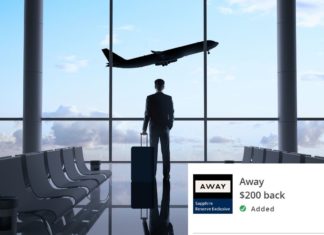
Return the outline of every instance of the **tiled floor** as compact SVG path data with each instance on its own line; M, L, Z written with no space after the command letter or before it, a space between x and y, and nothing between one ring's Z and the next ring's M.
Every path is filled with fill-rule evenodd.
M74 216L70 218L72 222L70 226L66 226L64 234L111 235L141 235L145 234L142 221L140 217L140 210L131 208L130 163L114 164L103 166L103 168L111 168L113 176L110 181L101 185L100 189L93 192L90 197L83 200L74 211ZM188 225L187 218L187 164L172 164L170 183L170 210L169 221L173 226L174 234L181 235L187 234L187 229ZM159 208L161 211L161 200L163 188L161 168L162 164L159 164L156 178L157 184L157 191ZM40 224L31 227L38 232L31 232L25 234L47 234L41 231ZM108 196L112 196L109 200L103 201ZM147 222L149 225L150 221L148 218Z

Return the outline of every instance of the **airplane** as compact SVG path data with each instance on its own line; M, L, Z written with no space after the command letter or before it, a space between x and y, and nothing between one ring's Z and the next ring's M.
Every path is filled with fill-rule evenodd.
M146 55L130 59L125 59L118 55L113 52L113 67L126 68L134 68L146 66L154 64L157 66L160 65L165 66L171 63L175 62L180 58L197 53L204 51L204 41L199 42L195 43L163 51L150 51L153 53ZM219 43L211 40L207 40L207 50L209 55L209 50L215 48ZM102 49L103 53L109 62L109 55L110 51L106 48ZM107 67L109 67L109 63L107 63Z

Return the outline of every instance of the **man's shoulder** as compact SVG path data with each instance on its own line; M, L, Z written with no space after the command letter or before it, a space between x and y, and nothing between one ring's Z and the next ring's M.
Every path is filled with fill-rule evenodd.
M164 93L161 93L162 96L168 98L173 98L171 96Z
M164 94L167 99L172 100L172 96L165 94Z
M172 99L172 96L162 93L155 93L150 95L149 96L148 94L147 99L151 99L156 97L156 98L160 99L158 98L164 97L162 98Z
M148 99L154 98L153 97L157 94L150 94L152 95L148 95L147 98Z

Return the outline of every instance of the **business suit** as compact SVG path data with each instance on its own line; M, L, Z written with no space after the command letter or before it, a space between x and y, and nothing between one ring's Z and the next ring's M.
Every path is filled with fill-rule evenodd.
M154 162L155 160L154 168L155 175L156 173L158 150L158 145L159 139L161 142L161 146L163 162L163 173L165 177L169 176L170 168L170 147L169 145L170 141L169 136L169 132L173 125L174 115L174 110L173 106L172 97L163 93L159 91L147 97L146 101L145 118L144 117L143 131L146 132L149 123L150 133L150 146L155 148L154 151Z

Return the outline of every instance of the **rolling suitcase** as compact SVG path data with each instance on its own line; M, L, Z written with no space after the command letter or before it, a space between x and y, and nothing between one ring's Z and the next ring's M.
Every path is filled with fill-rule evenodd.
M131 148L131 178L132 182L153 182L154 178L155 178L154 173L154 148L152 147L148 147L148 138L146 134L146 146L143 146L143 135L141 135L141 146L135 146Z
M148 138L146 135L146 147L143 146L143 137L141 134L141 146L135 146L131 148L131 207L139 209L146 208L153 208L154 203L153 199L154 195L154 182L155 178L154 171L154 147L148 147Z

